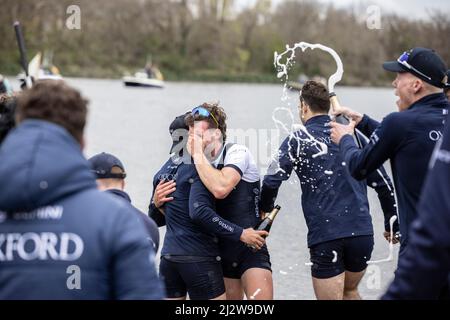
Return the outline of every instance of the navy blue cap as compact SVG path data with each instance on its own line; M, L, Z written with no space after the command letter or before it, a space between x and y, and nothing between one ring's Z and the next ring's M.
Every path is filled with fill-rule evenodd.
M185 121L185 117L191 112L189 111L184 114L177 116L172 122L169 127L169 132L172 138L172 145L169 153L173 153L174 148L183 140L187 141L187 137L189 128L186 124Z
M403 53L396 61L390 61L383 63L383 68L388 71L401 73L404 72L408 72L428 83L436 87L441 88L449 87L449 71L444 61L434 50L426 48L417 47Z
M120 179L125 179L126 175L124 167L121 161L116 157L114 155L103 152L92 157L88 160L91 166L92 171L96 175L97 179L105 179L109 178ZM112 170L113 167L119 167L122 171L122 173L113 173Z

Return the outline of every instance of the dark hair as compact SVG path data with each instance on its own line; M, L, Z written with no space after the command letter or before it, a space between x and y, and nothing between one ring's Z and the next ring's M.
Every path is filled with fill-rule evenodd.
M9 132L15 125L15 118L16 100L16 96L9 96L5 94L0 95L0 144L1 144Z
M300 96L300 100L304 100L306 104L310 107L313 112L328 113L330 108L330 103L329 94L327 89L325 85L321 83L316 81L310 80L305 83L302 88Z
M17 103L17 121L20 122L26 119L36 119L45 120L59 125L63 127L80 143L81 143L86 122L88 101L81 96L80 92L69 86L62 81L50 80L39 81L30 89L24 91L19 95Z
M190 113L186 116L185 121L186 125L192 127L195 121L207 121L210 128L218 128L221 132L224 143L226 140L226 133L227 127L226 122L227 116L223 108L219 107L218 103L203 103L201 106L209 111L213 116L205 117L198 114L194 116Z

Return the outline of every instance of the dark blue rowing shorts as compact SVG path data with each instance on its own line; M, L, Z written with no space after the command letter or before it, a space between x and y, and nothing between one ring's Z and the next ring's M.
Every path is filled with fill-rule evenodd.
M243 243L230 245L225 246L221 245L221 249L222 265L224 277L234 279L240 279L246 270L253 268L257 268L266 269L272 272L271 268L270 255L265 244L259 251L254 252Z
M225 289L221 262L212 257L175 256L162 256L160 264L160 277L164 282L166 289L166 294L168 298L177 298L184 297L188 292L190 300L207 300L215 298L225 293Z
M373 235L369 235L367 236L357 236L333 240L318 244L310 247L310 251L311 261L313 264L311 268L312 275L314 278L325 279L336 276L346 271L355 272L360 272L366 269L368 260L370 260L374 244Z

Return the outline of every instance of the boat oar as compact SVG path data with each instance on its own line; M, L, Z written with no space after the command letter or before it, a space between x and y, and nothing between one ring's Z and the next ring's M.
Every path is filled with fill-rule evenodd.
M26 56L26 52L25 43L23 35L21 26L18 20L14 22L14 27L20 54L20 63L25 73L25 83L27 88L31 88L32 86L32 80L29 74L28 69L28 61Z

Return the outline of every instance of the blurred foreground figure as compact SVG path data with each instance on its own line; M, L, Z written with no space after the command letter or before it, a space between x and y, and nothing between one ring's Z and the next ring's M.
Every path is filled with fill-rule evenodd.
M143 225L136 219L129 205L118 201L97 189L95 178L81 151L84 145L83 134L86 121L87 102L77 91L60 81L46 81L38 83L18 97L16 115L17 127L10 132L0 148L0 300L7 299L162 299L163 291L154 266L154 251L146 236Z

